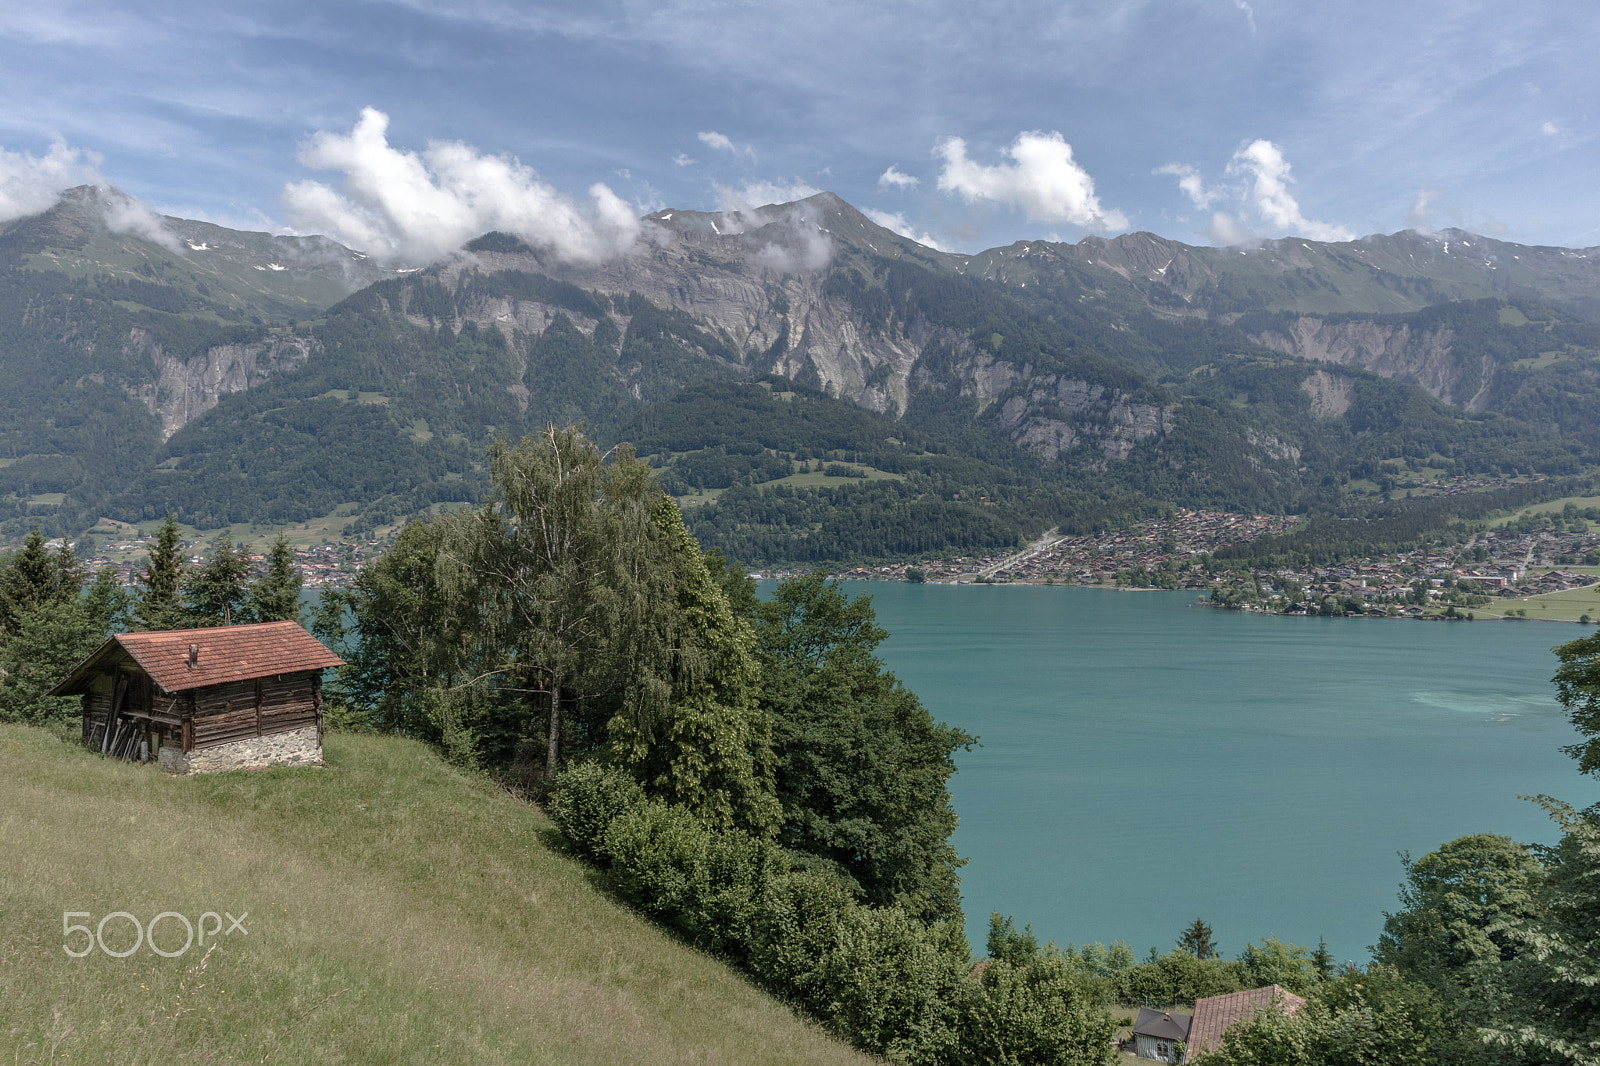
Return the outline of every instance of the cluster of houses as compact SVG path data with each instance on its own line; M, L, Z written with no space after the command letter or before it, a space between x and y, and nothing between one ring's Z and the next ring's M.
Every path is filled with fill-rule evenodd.
M1416 584L1424 582L1424 601L1442 606L1480 596L1524 597L1591 585L1595 577L1567 567L1600 565L1600 532L1554 527L1534 530L1502 529L1479 533L1464 544L1349 560L1327 567L1249 572L1228 569L1223 561L1211 561L1209 571L1199 564L1218 549L1286 531L1295 519L1208 511L1178 511L1113 534L1052 539L1010 556L963 557L841 570L832 576L852 580L922 580L947 583L1002 581L1089 585L1148 584L1152 575L1166 575L1169 587L1204 589L1221 587L1244 593L1244 601L1266 609L1304 612L1313 601L1329 596L1356 598L1368 604L1394 604L1396 613L1421 613ZM757 577L779 577L783 573L762 571Z
M294 550L295 564L302 576L302 584L304 588L343 587L352 583L374 547L350 540ZM134 586L145 565L140 557L129 558L128 554L149 548L150 538L136 540L104 545L108 551L118 553L119 559L103 553L86 560L90 568L97 571L107 565L115 566L121 583L126 586ZM197 540L183 543L190 565L198 565L204 562L203 542ZM248 556L259 573L265 570L266 554L258 551Z

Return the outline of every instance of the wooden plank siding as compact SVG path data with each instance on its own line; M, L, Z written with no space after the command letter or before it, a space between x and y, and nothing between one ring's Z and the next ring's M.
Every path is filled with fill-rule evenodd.
M293 730L319 723L320 687L308 673L293 675L277 675L250 681L232 682L196 690L191 748L202 748L248 738Z
M91 692L82 696L83 708L83 740L89 746L98 749L103 741L111 707L111 695Z

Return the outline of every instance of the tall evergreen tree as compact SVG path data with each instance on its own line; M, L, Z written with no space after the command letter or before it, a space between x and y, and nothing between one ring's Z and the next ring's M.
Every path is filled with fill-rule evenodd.
M120 589L113 566L101 571L87 596L82 594L84 571L68 544L64 550L48 551L40 537L34 535L24 547L22 574L8 567L3 571L13 618L0 645L0 720L42 721L74 717L79 711L77 699L48 697L43 694L111 634L126 604L126 594Z
M1178 942L1178 948L1194 955L1196 959L1205 960L1217 954L1217 947L1213 939L1212 926L1198 918L1184 930Z
M643 561L675 577L674 601L655 605L652 616L675 612L681 619L676 642L663 642L672 656L667 671L671 686L669 698L646 720L623 711L609 723L608 734L614 759L634 773L651 793L671 803L682 804L714 828L740 827L762 837L776 832L782 812L774 794L771 721L758 703L760 670L754 652L755 636L748 622L736 618L672 500L658 494L653 521L662 536L645 540L666 548Z
M82 565L66 540L53 552L36 526L25 539L20 549L0 562L0 639L6 634L14 634L21 628L24 616L30 615L43 605L64 603L80 593L85 574Z
M210 556L199 568L188 575L182 590L189 612L189 624L200 626L218 626L250 622L250 561L243 545L236 545L225 531L217 541Z
M107 639L126 628L135 603L134 597L121 584L116 565L108 563L98 571L84 594L84 607L101 640Z
M1600 776L1600 632L1593 635L1559 645L1554 650L1561 663L1554 678L1557 688L1557 698L1567 710L1573 726L1585 739L1562 749L1579 761L1580 772Z
M249 596L251 613L254 621L261 622L288 620L300 622L300 597L303 577L295 564L293 549L285 535L280 533L271 546L267 558L267 569L251 586Z
M169 513L158 530L156 544L151 548L143 571L139 576L139 601L135 610L135 622L143 630L181 629L187 622L185 610L180 598L184 569L181 547L181 534L175 517Z

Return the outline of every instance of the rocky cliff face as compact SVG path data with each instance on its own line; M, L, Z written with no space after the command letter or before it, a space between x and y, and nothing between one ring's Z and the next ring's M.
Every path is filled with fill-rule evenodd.
M151 361L155 380L138 386L127 386L127 390L161 420L163 441L170 437L189 422L215 407L222 396L257 386L275 374L296 368L309 358L317 342L300 336L276 335L257 342L216 346L186 360L170 354L144 330L131 330L124 350L144 353Z
M449 283L461 269L510 270L545 273L588 290L624 297L636 292L657 305L688 311L732 344L748 370L776 373L811 384L880 412L903 416L909 401L907 380L931 334L916 322L891 329L873 329L843 302L826 294L827 269L840 249L833 236L834 223L870 227L885 249L909 242L876 227L829 194L778 209L719 215L665 211L648 221L648 238L632 253L591 268L546 262L535 251L482 252L452 265L443 278ZM486 302L469 313L481 324L540 333L555 311L529 301L504 299ZM595 322L562 311L587 333ZM620 331L626 331L627 317L612 316Z
M975 349L967 335L931 326L924 317L872 323L829 287L829 268L850 265L866 253L882 258L910 257L944 269L960 258L936 253L876 226L830 194L781 208L719 215L667 211L649 219L649 238L633 253L597 266L579 267L547 262L531 249L478 252L451 265L440 279L452 287L463 270L543 272L588 290L623 298L636 293L656 304L687 311L739 352L744 370L786 376L881 413L904 416L917 389L954 390L975 400L980 418L992 419L1023 449L1050 461L1087 446L1106 460L1123 460L1138 442L1171 429L1172 411L1132 400L1119 391L1022 366ZM478 301L462 312L482 327L539 334L559 312L588 334L597 321L533 301L498 297ZM957 354L935 373L926 366L925 353L937 347ZM620 333L627 330L627 316L611 315Z
M981 416L988 413L1022 450L1051 462L1083 446L1099 454L1103 461L1124 461L1138 442L1170 431L1174 412L1161 406L1134 401L1119 390L1050 373L1035 373L1029 368L977 352L956 364L963 394L976 398Z
M1413 330L1408 324L1388 325L1368 320L1330 321L1303 315L1282 329L1267 330L1250 337L1258 344L1296 357L1358 367L1388 378L1420 386L1442 401L1476 411L1484 410L1493 369L1484 358L1472 362L1458 357L1453 348L1455 336L1451 329Z

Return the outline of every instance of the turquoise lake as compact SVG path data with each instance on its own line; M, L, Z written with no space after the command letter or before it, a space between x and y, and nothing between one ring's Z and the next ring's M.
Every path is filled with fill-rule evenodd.
M1322 935L1338 958L1365 962L1403 875L1397 852L1420 855L1464 834L1496 831L1524 841L1552 842L1556 834L1544 812L1517 796L1547 793L1581 806L1600 800L1600 783L1580 775L1559 748L1576 737L1553 695L1554 645L1593 631L1549 623L1442 623L1249 615L1192 606L1197 594L1021 586L927 586L851 582L847 592L871 595L881 624L892 634L878 653L937 717L979 736L982 746L961 754L951 787L961 822L953 841L970 862L961 872L969 936L981 952L991 910L1009 914L1057 943L1125 940L1141 956L1152 946L1168 951L1186 923L1203 916L1228 956L1267 934L1312 947Z

